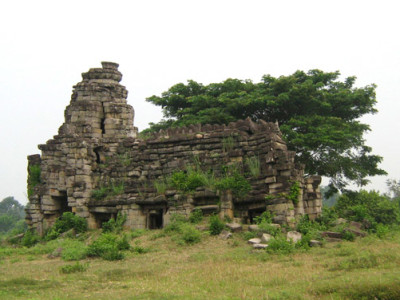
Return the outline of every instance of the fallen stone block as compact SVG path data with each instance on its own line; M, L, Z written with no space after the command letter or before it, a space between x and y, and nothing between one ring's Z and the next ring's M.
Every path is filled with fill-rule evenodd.
M261 239L262 243L267 243L273 238L270 234L264 233L261 235Z
M233 232L240 232L242 231L242 227L241 224L235 223L230 223L226 224L226 226L227 227Z
M260 244L261 243L261 239L259 238L255 238L248 240L248 243L251 244Z
M253 244L253 248L256 249L264 249L268 247L268 246L267 244L263 244L259 243L260 244Z
M287 241L293 241L291 242L296 243L302 239L302 234L296 231L290 231L288 232L287 233Z

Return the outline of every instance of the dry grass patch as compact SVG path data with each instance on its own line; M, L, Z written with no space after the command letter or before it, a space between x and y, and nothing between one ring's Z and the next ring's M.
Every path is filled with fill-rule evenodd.
M106 261L99 259L86 259L79 262L87 267L84 272L62 274L59 269L69 264L59 258L49 259L43 254L33 254L21 249L5 250L0 251L3 255L0 264L1 269L6 271L0 272L0 299L6 299L247 299L373 299L370 295L379 299L393 299L399 295L400 261L400 234L383 241L373 237L339 244L328 244L323 248L314 248L306 252L296 252L290 255L275 255L262 251L253 251L251 247L238 236L226 241L216 237L203 234L201 242L194 245L178 245L170 236L162 235L162 231L148 231L135 237L131 242L132 247L139 246L151 250L145 253L127 252L126 258L121 261ZM154 240L154 234L161 235Z

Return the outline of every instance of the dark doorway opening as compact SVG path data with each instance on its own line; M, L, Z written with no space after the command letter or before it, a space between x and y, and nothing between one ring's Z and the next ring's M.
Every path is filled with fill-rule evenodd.
M159 209L157 210L151 210L149 213L149 221L148 228L151 229L161 229L163 226L163 209Z
M94 213L95 220L96 222L96 226L97 228L101 228L103 227L103 223L108 222L111 218L115 219L115 218L114 214L110 213Z
M68 199L66 191L60 191L59 194L59 196L52 196L52 200L53 200L58 212L57 215L60 216L65 212L72 212L72 208L69 206L68 205Z
M259 208L255 209L252 209L248 211L248 215L250 223L253 224L255 223L255 217L257 217L261 216L262 213L266 211L266 209L264 208Z
M102 147L97 147L93 149L94 152L96 157L96 161L98 164L103 163L105 162L105 158L103 152L102 153L103 149Z

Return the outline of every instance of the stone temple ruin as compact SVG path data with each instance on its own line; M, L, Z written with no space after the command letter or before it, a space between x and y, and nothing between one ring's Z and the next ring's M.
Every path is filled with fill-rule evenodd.
M274 222L291 225L299 217L307 213L312 220L320 214L322 203L319 185L321 180L319 176L304 177L304 166L294 163L295 153L288 150L277 124L260 121L256 123L248 119L224 125L196 125L162 131L146 139L139 139L137 129L133 126L134 110L127 102L127 90L120 83L122 76L116 63L102 62L102 68L94 68L82 74L83 80L74 87L70 102L65 111L65 122L59 129L58 134L39 147L43 154L28 156L28 175L29 202L26 209L28 224L42 234L65 212L69 211L87 219L90 228L99 228L103 222L115 217L119 212L128 216L125 226L132 229L147 228L160 228L166 225L174 213L188 215L197 207L206 214L219 213L221 217L240 218L240 222L251 223L255 217L268 210L274 213ZM200 186L192 193L167 188L163 190L156 189L156 182L192 165L195 161L200 162L202 170L212 170L219 176L228 166L236 166L251 184L251 191L245 196L236 196L229 190L217 190ZM257 159L259 163L259 174L251 176L246 161ZM40 177L34 185L30 179L33 167L40 170ZM299 187L293 197L293 184Z

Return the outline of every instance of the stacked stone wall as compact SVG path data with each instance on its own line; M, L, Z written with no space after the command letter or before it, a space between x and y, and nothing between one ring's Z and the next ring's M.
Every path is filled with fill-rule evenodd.
M251 222L254 217L268 209L274 213L276 222L290 224L297 218L306 213L313 219L321 212L320 178L316 176L304 179L304 167L295 163L295 152L288 151L277 124L242 120L226 125L194 125L161 131L147 139L137 138L137 130L133 125L134 110L126 101L127 91L119 82L122 77L115 63L103 63L103 68L92 69L82 75L83 81L75 85L70 104L65 110L65 123L60 127L58 135L43 145L38 145L43 155L29 156L29 165L41 165L41 183L34 190L27 208L27 221L41 233L54 223L55 219L66 211L71 211L87 219L91 228L100 227L102 222L121 212L128 216L126 225L131 228L157 228L166 225L173 213L188 214L197 206L205 213L217 212L224 216L240 218L244 222ZM221 177L227 167L234 166L251 184L252 190L245 197L236 197L229 191L218 191L212 188L199 188L191 194L169 188L161 193L156 190L154 183L168 177L174 172L185 169L198 164L205 171L213 172L216 177ZM248 159L257 159L260 164L260 175L252 177L247 163ZM288 200L291 187L296 181L299 185L298 201ZM92 195L103 188L109 188L109 193L100 199ZM118 193L111 193L111 186L124 186Z

